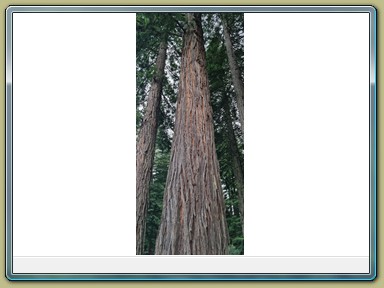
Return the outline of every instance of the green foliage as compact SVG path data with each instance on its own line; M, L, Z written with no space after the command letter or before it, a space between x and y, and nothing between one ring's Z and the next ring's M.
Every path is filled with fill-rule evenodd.
M229 245L229 254L234 255L243 255L244 253L244 239L240 237L238 237L232 240L232 244Z
M153 168L153 176L152 181L150 187L150 197L148 205L148 209L146 225L146 232L144 250L144 254L149 255L153 255L155 250L155 246L157 234L160 223L163 201L163 195L165 187L166 179L168 168L170 155L170 151L162 151L157 149L155 153L155 164Z
M171 13L137 13L136 16L136 107L136 131L140 129L147 98L151 83L155 75L155 64L159 46L162 41L167 40L168 45L167 50L167 57L165 70L166 76L163 82L161 109L160 130L173 130L175 108L178 80L178 64L180 56L178 54L182 43L181 36L176 24L183 16L179 13L175 14ZM167 136L163 133L163 137Z

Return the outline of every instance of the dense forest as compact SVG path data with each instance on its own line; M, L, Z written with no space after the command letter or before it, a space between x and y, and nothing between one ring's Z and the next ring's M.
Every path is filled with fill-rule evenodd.
M136 130L137 134L136 153L136 255L203 255L244 254L244 180L243 173L244 91L243 87L244 69L244 24L243 13L138 13L136 17Z

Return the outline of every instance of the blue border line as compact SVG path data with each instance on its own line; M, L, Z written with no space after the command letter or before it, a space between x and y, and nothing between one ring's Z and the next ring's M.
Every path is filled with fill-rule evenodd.
M373 128L374 132L374 141L373 146L374 154L373 159L374 157L374 164L373 183L374 187L373 191L374 199L373 203L374 215L374 224L373 222L374 230L373 241L374 251L373 255L370 256L374 258L374 271L372 271L373 276L372 280L377 277L377 204L378 206L377 199L377 45L377 11L374 7L372 15L374 19L373 20L373 52L374 80L373 78L374 94L374 106L373 104L374 126Z

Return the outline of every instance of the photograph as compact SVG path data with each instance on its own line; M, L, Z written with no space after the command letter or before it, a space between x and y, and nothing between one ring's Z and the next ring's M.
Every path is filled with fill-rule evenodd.
M136 13L136 255L244 255L244 50L244 13Z

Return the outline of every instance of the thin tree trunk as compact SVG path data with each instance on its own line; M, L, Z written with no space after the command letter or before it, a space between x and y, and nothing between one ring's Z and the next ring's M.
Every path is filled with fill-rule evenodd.
M244 177L243 168L240 159L240 154L237 143L233 127L231 114L230 109L229 101L230 101L229 95L226 95L224 101L223 105L224 111L224 118L226 123L227 129L227 135L229 143L229 152L232 158L234 177L235 175L235 183L238 193L238 205L240 217L241 221L242 229L244 229Z
M158 123L158 117L160 110L160 106L162 86L166 56L166 43L165 41L160 44L159 53L156 62L156 71L152 81L150 91L148 96L147 105L141 129L138 136L136 147L136 254L139 255L143 253L146 224L146 218L148 205L149 189L152 173L153 164L154 160L156 136Z
M228 24L225 17L222 13L221 18L223 25L224 37L227 54L228 59L232 77L232 79L236 94L237 106L239 112L241 127L244 136L244 86L241 75L240 70L236 61L229 30L228 28Z
M228 235L223 194L220 181L219 169L214 140L212 109L210 105L210 99L201 21L199 13L187 13L187 29L184 36L175 126L175 132L172 145L171 157L164 197L162 217L156 244L155 254L172 255L209 255L228 254Z

